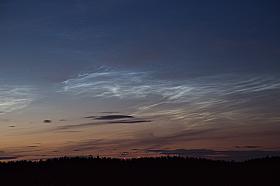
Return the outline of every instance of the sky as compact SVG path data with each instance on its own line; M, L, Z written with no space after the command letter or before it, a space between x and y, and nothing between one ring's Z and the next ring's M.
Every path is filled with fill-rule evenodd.
M98 155L110 157L134 157L172 155L241 160L269 155L280 155L280 42L280 22L279 2L275 0L211 0L88 0L0 0L0 160L37 159L63 156Z

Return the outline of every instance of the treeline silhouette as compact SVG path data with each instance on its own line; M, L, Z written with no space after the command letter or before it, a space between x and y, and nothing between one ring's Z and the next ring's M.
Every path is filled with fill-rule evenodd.
M107 185L136 186L155 186L159 185L180 186L187 185L192 186L196 185L211 186L220 186L243 185L250 186L259 185L266 186L271 185L280 186L280 157L274 157L238 162L218 161L202 159L175 157L145 158L133 159L116 159L93 157L80 157L70 158L64 157L62 158L52 159L37 161L26 161L6 162L0 163L0 185L7 186L20 185L35 186L89 186L94 185L98 186Z

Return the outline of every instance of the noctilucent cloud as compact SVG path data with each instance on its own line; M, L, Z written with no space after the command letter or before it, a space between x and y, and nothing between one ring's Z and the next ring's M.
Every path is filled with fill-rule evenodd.
M60 156L99 155L113 157L131 157L175 155L238 160L263 156L280 154L280 47L279 2L275 0L238 0L234 1L178 0L55 0L1 0L0 6L0 160L37 159Z

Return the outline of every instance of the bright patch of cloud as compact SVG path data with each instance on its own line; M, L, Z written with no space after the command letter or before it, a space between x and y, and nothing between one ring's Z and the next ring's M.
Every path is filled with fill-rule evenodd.
M27 107L34 99L35 98L34 89L30 87L24 86L16 86L6 85L0 87L0 114L11 112Z
M152 72L111 71L107 70L105 71L99 71L80 75L77 77L63 82L63 86L61 92L82 96L86 96L105 99L114 97L125 100L135 100L137 110L135 114L142 116L170 116L175 119L180 119L190 121L195 123L210 122L216 120L236 120L253 121L268 119L267 122L272 121L280 121L275 112L274 107L280 106L279 101L273 99L274 94L280 93L280 78L270 75L263 75L265 76L255 75L225 74L221 75L192 78L185 80L163 80L156 78Z

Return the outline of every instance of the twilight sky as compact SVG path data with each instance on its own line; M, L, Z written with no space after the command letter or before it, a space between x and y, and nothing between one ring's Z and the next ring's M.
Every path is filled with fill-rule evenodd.
M97 155L121 157L155 156L169 154L226 159L242 159L272 155L280 155L280 24L279 1L273 0L145 0L0 0L0 160L25 159L34 159L69 155Z

